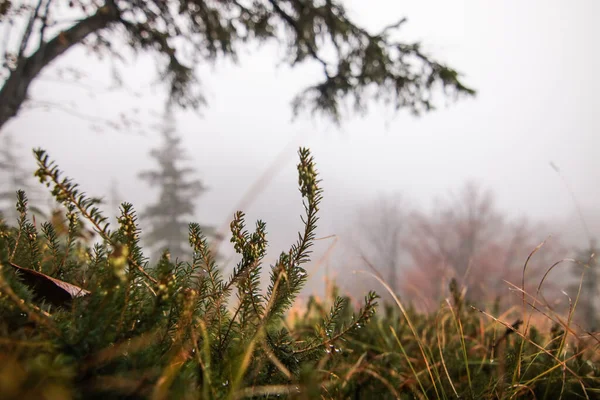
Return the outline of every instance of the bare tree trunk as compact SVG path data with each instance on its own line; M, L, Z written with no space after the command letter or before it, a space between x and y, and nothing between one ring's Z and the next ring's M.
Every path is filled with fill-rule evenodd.
M12 71L0 90L0 133L5 123L17 115L22 105L27 98L29 88L34 79L55 59L73 46L82 42L84 38L107 27L111 24L119 20L119 11L111 0L110 0L94 14L80 21L67 30L62 32L47 42L42 42L38 49L29 57L24 57L18 61L17 67Z

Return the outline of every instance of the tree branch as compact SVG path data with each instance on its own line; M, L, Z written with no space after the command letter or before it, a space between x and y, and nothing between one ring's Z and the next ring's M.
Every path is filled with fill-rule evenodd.
M44 0L39 0L29 20L21 41L17 58L21 59L23 56L30 38L35 22L38 18L40 9Z
M113 0L107 0L104 6L98 9L96 13L82 20L68 29L61 32L52 39L42 45L29 57L23 57L17 61L17 67L13 70L0 90L0 128L11 118L16 116L27 97L28 88L32 82L46 66L73 46L79 43L90 34L106 28L112 23L119 21L119 11Z

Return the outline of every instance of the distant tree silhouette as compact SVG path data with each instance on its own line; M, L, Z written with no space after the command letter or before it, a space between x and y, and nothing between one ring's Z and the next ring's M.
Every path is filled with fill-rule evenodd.
M500 296L505 305L519 300L521 296L509 296L509 286L505 281L521 287L523 268L528 256L547 237L547 232L541 224L533 225L525 219L510 221L497 210L494 204L492 193L473 183L468 183L458 193L438 202L430 214L414 213L411 218L411 234L407 242L407 249L412 259L412 267L403 280L404 291L416 295L428 293L430 298L438 300L445 293L451 279L455 278L461 287L466 290L466 297L471 301L477 302L492 301ZM545 271L555 262L560 260L559 254L563 249L555 238L551 243L539 250L531 260L526 271L526 289L533 294ZM544 287L552 286L549 280ZM430 305L436 307L438 303L434 302Z
M383 277L394 292L398 293L401 274L401 270L408 265L406 249L404 243L410 228L408 217L409 211L399 195L392 197L380 197L375 201L366 205L359 210L351 239L353 249Z
M207 189L200 180L192 177L196 171L192 168L180 166L180 162L188 159L184 149L181 145L181 139L176 133L172 111L167 109L161 129L162 136L164 141L161 147L151 150L150 155L158 164L158 169L144 171L139 174L140 178L147 181L151 187L157 187L159 191L158 200L146 208L142 216L149 221L150 226L144 239L147 245L154 249L153 257L157 257L167 248L174 259L183 255L189 250L188 237L188 226L190 219L194 217L195 205L199 196ZM205 234L212 234L212 228L204 227Z
M495 208L492 193L471 182L466 184L456 193L438 200L430 211L413 211L398 196L383 198L368 204L359 211L351 245L353 255L364 256L369 266L374 268L394 291L426 309L435 309L441 300L447 296L450 282L455 279L460 289L465 291L466 299L475 302L491 302L499 297L503 305L513 304L521 298L515 295L506 296L511 293L505 280L521 287L523 267L529 255L548 235L543 225L531 223L525 219L511 221ZM563 249L557 239L553 238L532 257L526 272L526 289L534 294L543 274L553 263L562 259ZM552 287L554 273L544 285L547 290ZM546 300L552 300L553 296L547 295ZM366 265L359 261L362 269Z

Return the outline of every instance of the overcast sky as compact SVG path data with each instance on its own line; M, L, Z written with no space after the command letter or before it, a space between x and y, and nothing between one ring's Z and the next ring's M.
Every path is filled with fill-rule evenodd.
M574 205L558 174L548 166L550 161L559 166L592 222L600 195L599 121L594 114L599 105L600 67L596 38L600 37L600 3L596 1L448 1L344 0L351 17L374 31L402 17L409 18L397 38L422 41L425 51L463 73L465 82L479 92L476 98L449 105L419 118L373 106L366 118L348 118L340 128L304 115L292 122L290 100L301 88L321 78L317 65L293 69L277 65L283 51L274 46L248 49L237 65L198 66L209 104L201 117L192 113L177 113L178 127L199 174L211 190L197 201L197 221L219 225L228 220L248 189L283 150L287 155L268 184L246 210L250 227L254 219L263 218L268 225L274 256L296 237L301 207L295 168L297 145L309 145L316 159L325 190L320 236L338 233L354 216L356 206L385 193L400 193L425 208L435 196L457 188L467 180L475 180L494 191L499 208L511 215L569 223L571 232L581 230L574 216ZM160 143L159 132L146 129L146 134L92 131L88 121L54 109L50 112L35 110L24 112L5 127L24 148L43 147L87 192L97 195L108 193L111 180L117 179L123 199L132 202L139 210L157 195L136 178L137 172L150 166L148 151ZM33 99L56 102L85 114L108 118L139 107L142 127L159 119L164 92L160 86L150 89L147 84L156 77L151 58L142 57L123 73L128 87L143 94L140 99L123 92L89 94L86 90L55 81L56 69L34 84ZM60 59L54 67L76 66L86 71L85 83L100 91L110 80L107 65L79 49ZM564 229L557 223L549 229ZM33 167L33 157L26 161Z

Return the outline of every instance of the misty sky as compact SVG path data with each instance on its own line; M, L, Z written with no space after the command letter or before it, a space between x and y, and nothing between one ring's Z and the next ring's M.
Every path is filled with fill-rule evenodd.
M600 163L597 134L600 122L593 114L598 108L600 57L596 50L596 38L600 36L600 27L596 22L600 7L597 1L438 1L353 0L344 2L354 20L375 31L404 16L409 19L397 36L400 40L422 40L424 50L463 73L465 83L479 91L477 97L445 106L442 98L440 109L416 119L405 112L396 115L375 103L366 118L347 118L340 129L325 121L312 119L305 113L292 122L290 101L300 89L322 77L316 64L292 70L278 64L284 51L273 46L247 48L238 65L197 66L209 104L200 116L190 112L177 114L178 129L200 175L211 191L197 200L199 222L221 225L229 219L246 191L285 148L287 156L271 181L246 210L250 226L257 217L266 220L275 256L295 238L301 207L295 168L299 144L312 148L325 188L320 237L340 232L355 216L356 206L386 193L400 193L417 206L427 207L435 195L441 195L472 178L495 192L498 208L512 215L553 221L549 229L580 230L570 195L556 172L549 167L550 160L559 166L591 221L600 195ZM123 199L132 202L139 210L156 195L135 177L139 171L149 166L148 150L160 143L160 134L149 127L160 118L164 89L159 85L149 88L156 71L151 57L141 57L122 73L127 87L144 95L140 99L125 91L103 92L110 81L109 65L77 49L60 59L53 67L77 66L88 75L82 82L92 87L91 91L56 81L56 67L36 83L31 93L34 100L54 102L100 118L114 118L118 113L140 108L140 126L146 129L146 134L91 131L89 121L55 109L49 112L36 109L25 112L5 126L24 149L41 146L90 194L107 195L112 179L117 179ZM26 162L33 168L33 158L24 152Z

